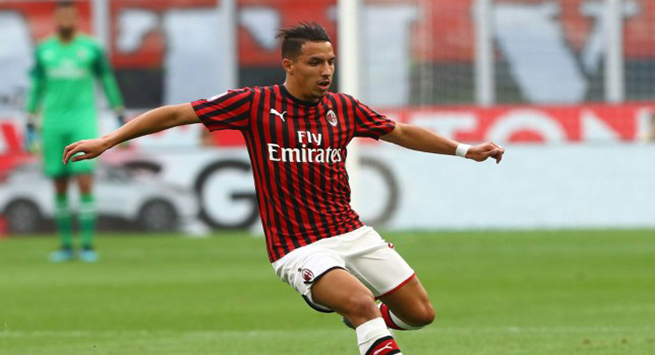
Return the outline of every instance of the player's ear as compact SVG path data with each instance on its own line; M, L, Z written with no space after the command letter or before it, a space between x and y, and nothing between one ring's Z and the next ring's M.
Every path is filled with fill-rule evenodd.
M286 73L292 75L293 73L293 62L292 60L288 58L284 58L282 62L282 65Z

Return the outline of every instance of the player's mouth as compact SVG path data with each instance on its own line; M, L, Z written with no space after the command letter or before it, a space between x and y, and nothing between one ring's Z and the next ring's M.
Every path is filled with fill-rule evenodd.
M329 88L331 84L331 81L329 80L322 80L318 82L318 87L323 91L327 91Z

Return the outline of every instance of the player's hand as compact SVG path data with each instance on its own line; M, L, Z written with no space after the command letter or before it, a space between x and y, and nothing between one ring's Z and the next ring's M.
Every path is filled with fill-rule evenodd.
M37 126L37 115L33 113L28 113L26 117L25 135L24 137L25 151L31 154L37 153L40 149L39 148L39 134Z
M39 138L37 129L34 123L29 120L25 128L25 147L24 147L27 152L32 154L38 152Z
M98 138L99 139L84 140L73 143L67 146L64 151L63 159L63 163L66 164L70 161L74 162L83 160L92 159L100 155L110 147L104 139Z
M481 162L491 157L491 158L495 159L497 164L501 162L505 150L504 148L492 142L489 142L474 146L469 149L466 155L466 158Z
M122 106L115 108L115 113L117 121L119 126L123 126L126 122L125 112L125 108Z

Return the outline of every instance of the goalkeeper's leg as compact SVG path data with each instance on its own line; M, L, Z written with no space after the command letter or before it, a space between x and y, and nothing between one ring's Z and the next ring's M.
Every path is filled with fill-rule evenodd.
M59 177L54 179L54 183L56 192L55 197L55 219L57 232L60 242L60 249L50 254L50 260L54 262L61 262L70 260L74 258L73 249L73 242L72 219L67 193L68 187L68 177Z
M95 235L97 218L95 204L95 198L93 192L93 174L81 174L76 177L80 188L79 220L82 249L79 257L84 261L89 262L94 262L98 260L98 255L94 248L94 239Z

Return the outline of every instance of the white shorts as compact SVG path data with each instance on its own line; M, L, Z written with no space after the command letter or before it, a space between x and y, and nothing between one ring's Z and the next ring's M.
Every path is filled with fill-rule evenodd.
M287 283L296 289L310 306L316 310L324 312L332 312L332 310L313 301L311 294L311 287L316 280L329 271L335 268L345 269L357 278L373 293L376 298L390 294L412 279L415 275L414 271L400 255L393 249L393 245L384 241L374 229L368 226L364 226L354 231L334 237L323 239L306 246L295 249L280 259L271 264L282 281Z

